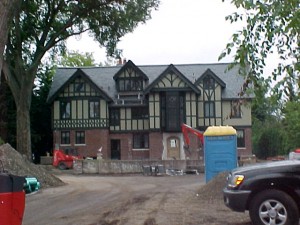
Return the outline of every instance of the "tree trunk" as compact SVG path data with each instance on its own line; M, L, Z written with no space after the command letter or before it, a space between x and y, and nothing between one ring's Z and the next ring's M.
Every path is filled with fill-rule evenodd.
M1 74L3 62L3 55L7 39L9 30L9 26L12 18L13 18L14 9L15 9L14 5L16 4L18 0L0 0L0 44L0 77L1 79Z
M30 119L30 109L32 96L33 82L36 73L37 67L29 71L25 71L24 68L16 66L13 70L9 70L8 62L4 61L3 66L3 71L6 76L8 83L14 97L15 102L17 110L17 119L16 117L17 131L16 141L17 143L17 151L24 155L32 162L31 138ZM17 77L13 74L18 74L18 80L16 79Z
M19 99L17 105L17 119L16 117L17 123L17 149L21 154L26 156L31 162L32 160L31 139L30 122L30 105L28 105L26 100L22 99Z

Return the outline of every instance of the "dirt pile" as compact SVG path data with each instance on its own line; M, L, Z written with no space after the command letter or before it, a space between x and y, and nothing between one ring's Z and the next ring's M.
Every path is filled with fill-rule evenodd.
M228 172L221 172L211 180L205 185L200 188L197 192L198 196L201 196L201 199L208 201L223 200L223 189L226 185L226 178L228 174Z
M47 170L42 166L36 165L30 162L18 152L8 144L5 144L0 146L0 169L1 173L4 170L9 171L7 172L14 175L23 176L32 176L37 178L40 183L42 188L52 187L56 186L60 186L64 184L60 179L53 175Z

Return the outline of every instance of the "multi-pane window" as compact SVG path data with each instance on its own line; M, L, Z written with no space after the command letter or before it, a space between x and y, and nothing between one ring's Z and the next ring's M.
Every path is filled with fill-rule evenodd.
M75 82L74 85L74 92L84 92L85 91L85 87L84 82Z
M83 131L76 131L75 134L75 144L85 144L85 132Z
M118 108L111 108L110 111L110 115L109 122L110 126L119 126L120 124L120 109Z
M63 100L61 101L60 102L60 115L61 119L70 119L71 117L71 101Z
M133 148L138 149L149 148L149 137L148 133L136 133L134 134L133 135Z
M136 108L131 108L132 118L133 119L145 119L149 118L148 108L146 107L134 107Z
M90 101L89 104L89 117L92 118L100 118L100 105L99 101Z
M144 88L143 87L142 79L138 78L120 78L118 81L118 85L119 91L140 91Z
M231 118L241 118L242 114L241 113L241 105L240 101L231 101Z
M206 76L203 80L203 85L204 89L214 89L215 85L215 80L210 76Z
M70 131L61 131L61 144L70 144Z
M180 131L181 127L181 124L185 122L185 101L184 92L174 92L168 91L170 92L162 92L160 98L161 96L161 126L163 130L170 131Z
M208 101L204 102L204 115L206 118L210 118L215 117L215 103L212 101Z
M237 130L237 147L245 147L245 135L244 130Z

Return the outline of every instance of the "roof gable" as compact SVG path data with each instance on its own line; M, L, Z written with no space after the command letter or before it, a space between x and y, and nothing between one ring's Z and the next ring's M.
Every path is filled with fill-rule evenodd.
M90 79L82 69L79 68L75 70L75 71L59 88L55 91L47 101L50 102L54 101L55 98L67 87L74 82L77 78L81 78L91 86L91 88L95 89L95 91L99 93L101 97L102 97L107 101L112 101L112 99L102 90Z
M185 89L190 89L194 91L198 94L200 94L200 90L195 86L193 85L191 81L184 76L173 64L170 64L145 90L145 94L149 93L152 89L177 88L176 89L180 88Z
M143 80L149 80L149 79L145 73L139 68L130 60L113 76L114 81L115 80L117 80L121 75L127 71L129 73L136 72L137 75L141 76Z
M208 69L196 80L195 85L197 85L201 82L208 76L210 76L223 88L227 87L226 86L226 83L217 76L212 70Z

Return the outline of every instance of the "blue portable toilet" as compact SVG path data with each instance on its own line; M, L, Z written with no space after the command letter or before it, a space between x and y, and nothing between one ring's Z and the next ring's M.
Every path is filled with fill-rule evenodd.
M204 133L204 148L205 170L205 176L206 182L210 181L211 179L219 173L228 170L230 170L237 167L237 135L236 131L233 127L229 126L212 126L207 128L207 129Z

